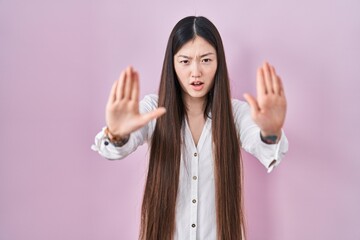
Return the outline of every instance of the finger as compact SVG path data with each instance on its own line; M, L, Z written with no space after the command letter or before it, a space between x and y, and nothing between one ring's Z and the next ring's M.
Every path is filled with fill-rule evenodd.
M108 100L108 104L113 103L116 99L116 91L118 83L118 80L114 82L111 89Z
M263 72L262 68L258 68L257 73L257 95L258 97L266 94L266 87L264 79Z
M142 116L143 124L145 124L154 119L158 118L164 114L166 113L166 109L164 107L160 107L156 109L143 115Z
M126 80L126 72L124 71L122 71L119 78L117 85L116 92L116 100L121 100L123 98L124 92L124 84Z
M259 113L260 109L258 104L255 98L253 97L249 94L246 93L243 95L245 99L249 104L251 109L252 116L254 117Z
M272 80L273 85L273 89L275 94L280 95L280 90L279 77L276 75L275 70L275 69L272 65L270 68L271 72L271 76L273 81Z
M269 94L273 93L273 91L271 75L269 67L269 64L266 62L265 62L263 67L265 82L266 86L267 94Z
M279 92L279 95L285 97L285 93L283 85L283 83L280 77L278 77Z
M126 79L124 87L124 98L127 99L131 99L131 90L133 77L132 76L132 71L133 73L132 67L128 67L126 70Z
M131 91L131 99L137 101L139 100L139 77L138 72L134 71L133 74L133 85Z

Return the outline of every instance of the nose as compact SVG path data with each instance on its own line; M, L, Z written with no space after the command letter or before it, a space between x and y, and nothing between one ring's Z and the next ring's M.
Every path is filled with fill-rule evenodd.
M194 61L192 65L191 73L191 77L193 78L197 78L201 77L201 68L200 64L196 61Z

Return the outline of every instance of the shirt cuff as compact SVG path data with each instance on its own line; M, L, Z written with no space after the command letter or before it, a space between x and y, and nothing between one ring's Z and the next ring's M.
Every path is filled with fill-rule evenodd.
M262 141L259 134L258 139L259 137L259 144L262 146L260 147L261 151L257 154L259 154L259 159L263 165L267 168L267 172L269 173L273 171L273 169L277 167L280 163L283 158L283 157L288 150L288 143L287 139L283 130L281 132L281 136L277 144L267 144Z
M91 147L92 150L97 152L102 156L110 160L122 159L125 155L120 153L124 153L128 152L127 147L128 149L128 144L124 144L124 145L120 147L116 147L115 145L111 143L105 133L106 126L95 136L95 142Z

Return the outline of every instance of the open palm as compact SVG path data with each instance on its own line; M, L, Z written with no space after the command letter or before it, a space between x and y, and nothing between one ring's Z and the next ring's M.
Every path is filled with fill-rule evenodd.
M274 67L267 63L263 63L265 64L257 70L257 100L252 96L248 94L243 94L248 103L250 104L252 117L254 121L260 128L264 136L275 135L280 136L283 125L285 120L286 112L286 106L287 104L283 87L280 77L276 73Z
M162 107L158 108L151 112L144 114L139 114L139 78L138 73L131 67L129 67L122 72L119 79L113 84L106 107L106 123L111 135L116 136L121 138L142 127L150 121L161 116L165 113L165 108Z

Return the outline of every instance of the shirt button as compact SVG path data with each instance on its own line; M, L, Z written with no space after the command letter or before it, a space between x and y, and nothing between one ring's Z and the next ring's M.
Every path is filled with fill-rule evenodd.
M197 226L194 224L190 225L194 228Z
M192 202L195 203L196 203L196 199L193 199Z
M194 153L194 157L197 157L197 153Z
M197 180L197 176L193 176L193 180Z

